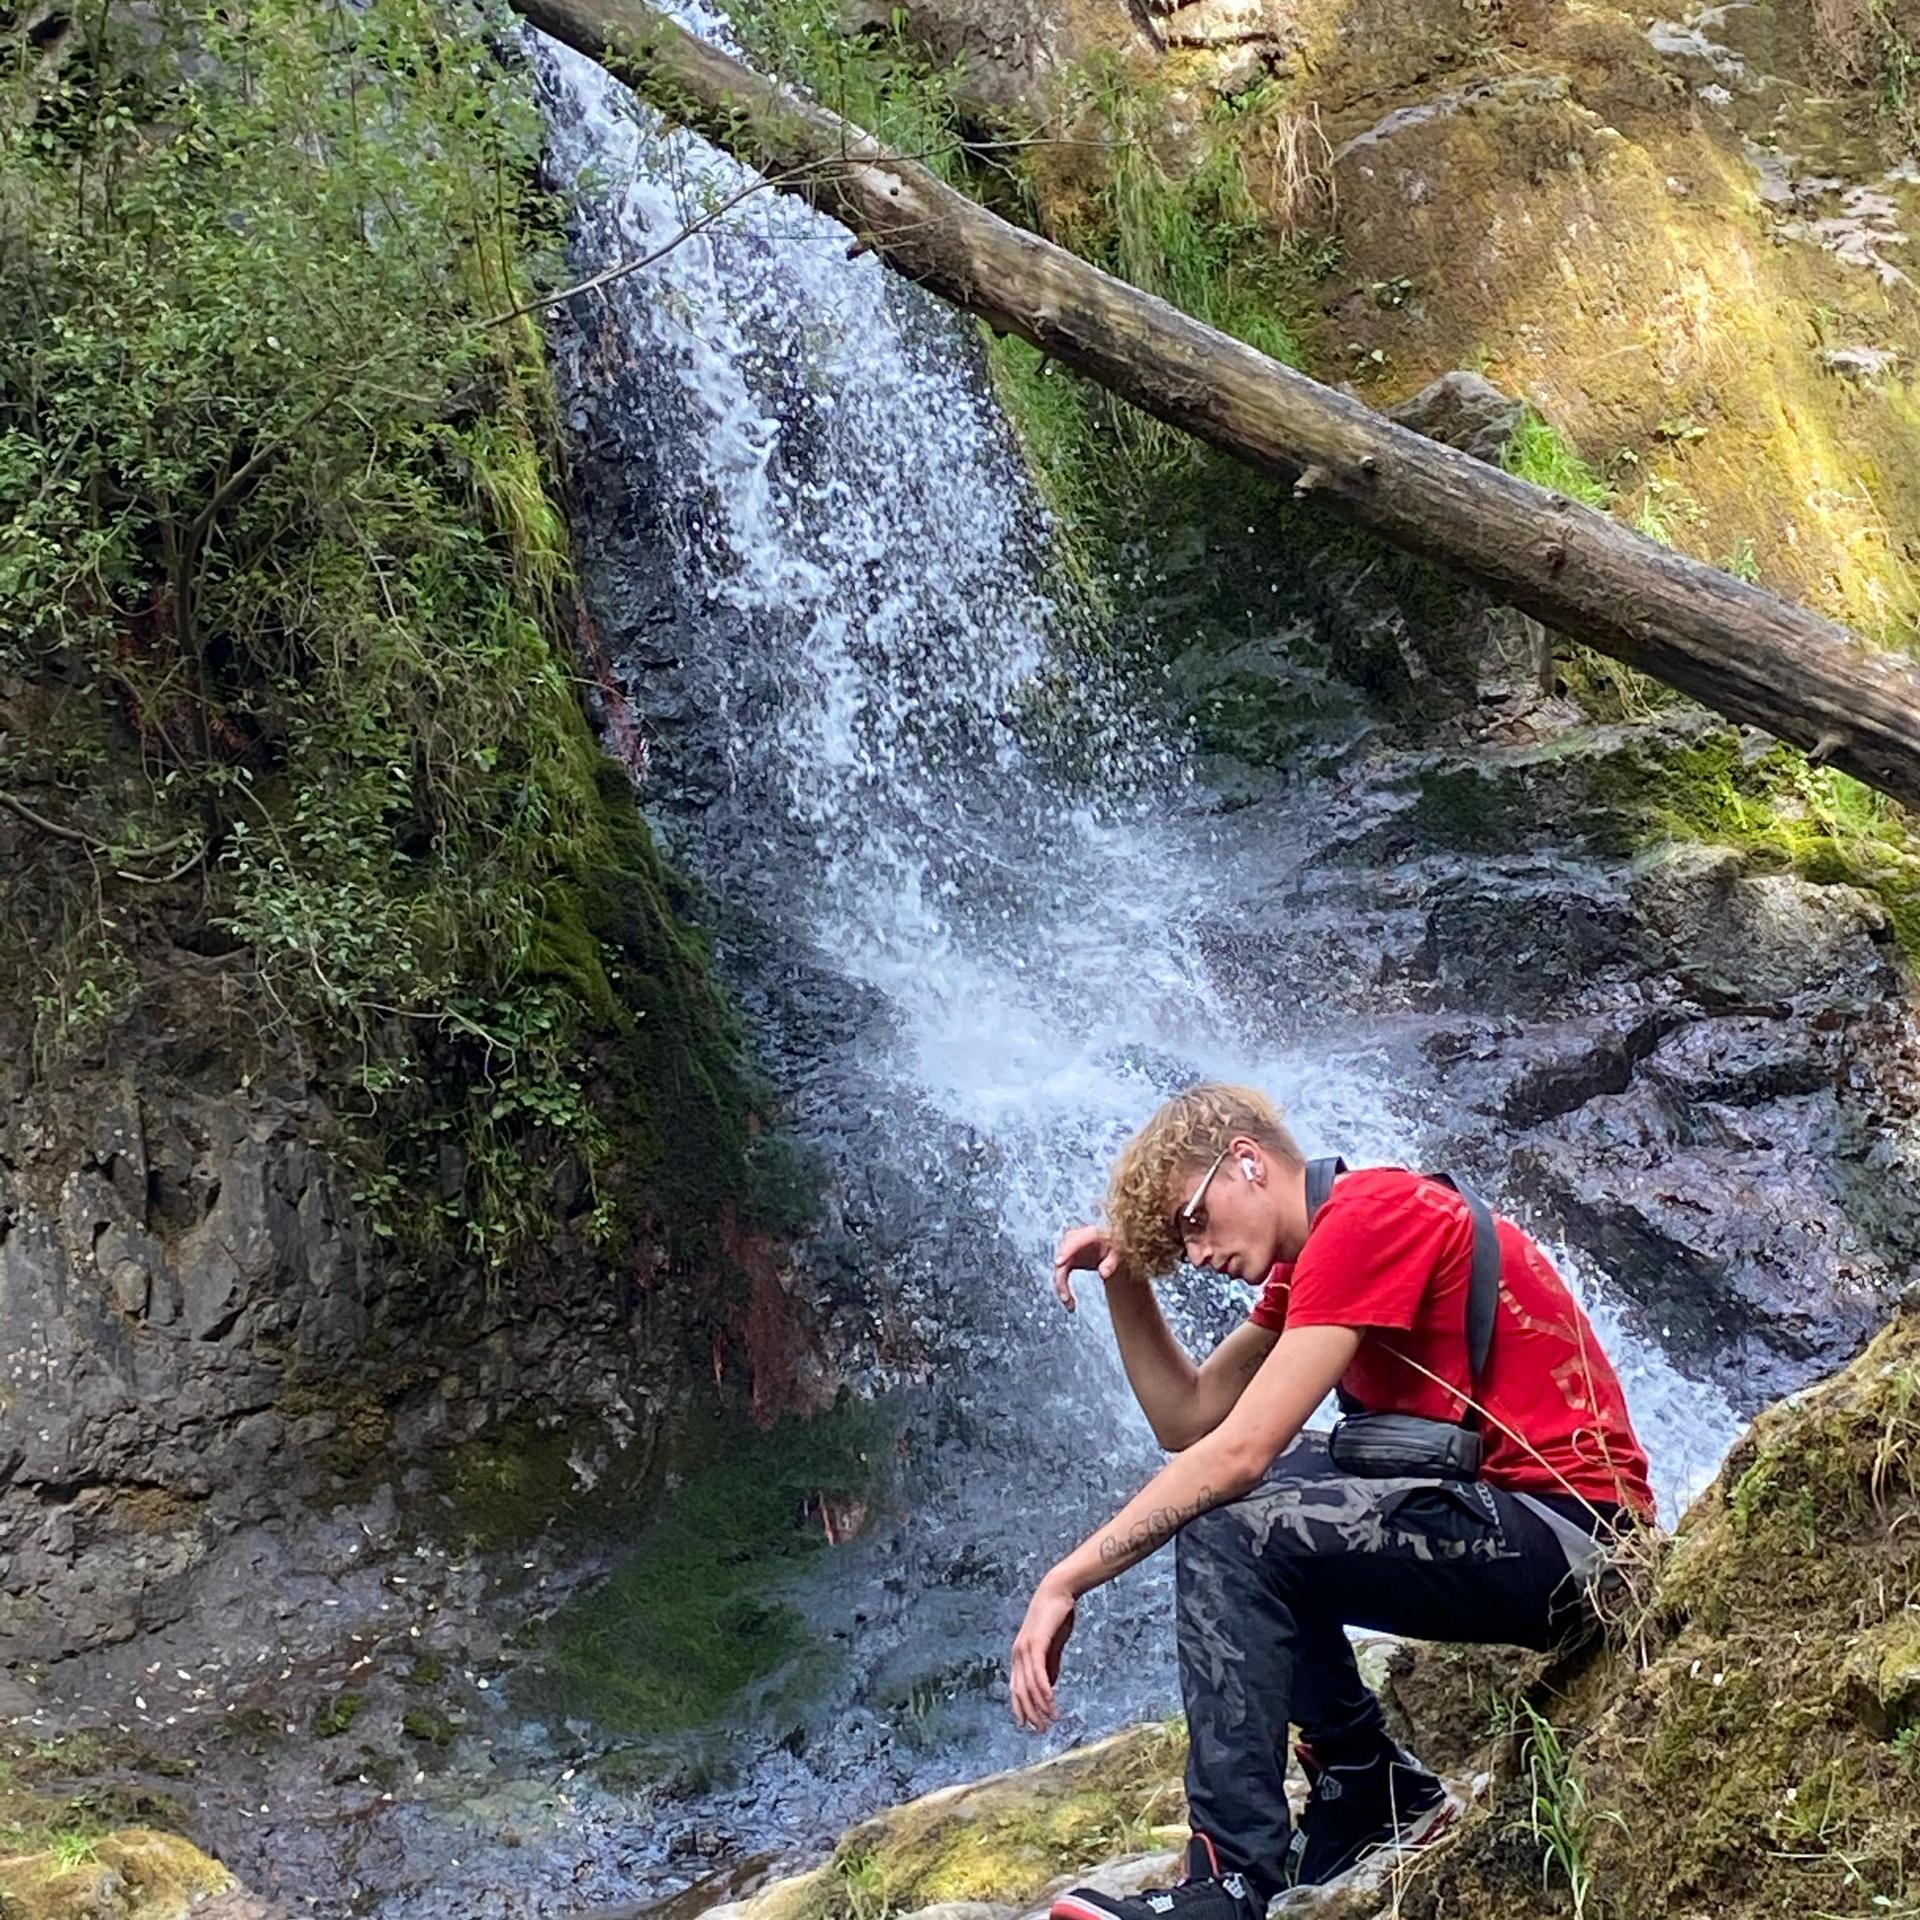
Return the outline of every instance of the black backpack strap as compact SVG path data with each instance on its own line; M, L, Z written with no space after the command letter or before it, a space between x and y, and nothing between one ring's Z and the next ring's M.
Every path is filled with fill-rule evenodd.
M1306 1200L1309 1228L1331 1192L1335 1177L1348 1171L1343 1156L1330 1156L1309 1161L1306 1166Z
M1502 1259L1494 1217L1482 1198L1464 1179L1456 1175L1440 1174L1428 1176L1458 1193L1469 1209L1473 1234L1472 1261L1466 1315L1466 1326L1471 1386L1477 1396L1490 1349L1500 1286ZM1477 1413L1469 1423L1477 1422Z
M1306 1166L1306 1196L1309 1230L1332 1190L1335 1178L1349 1170L1342 1156L1329 1156L1310 1160ZM1363 1411L1361 1402L1342 1387L1336 1386L1335 1395L1343 1414L1352 1414Z

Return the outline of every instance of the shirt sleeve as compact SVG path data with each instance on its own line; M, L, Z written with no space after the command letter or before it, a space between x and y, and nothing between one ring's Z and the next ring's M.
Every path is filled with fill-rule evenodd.
M1459 1229L1464 1204L1446 1188L1399 1169L1372 1169L1345 1176L1335 1185L1294 1268L1286 1320L1293 1326L1333 1325L1391 1330L1411 1330L1424 1294Z
M1251 1323L1277 1335L1284 1331L1288 1315L1289 1292L1294 1268L1292 1264L1276 1264L1271 1271L1262 1291L1247 1316Z

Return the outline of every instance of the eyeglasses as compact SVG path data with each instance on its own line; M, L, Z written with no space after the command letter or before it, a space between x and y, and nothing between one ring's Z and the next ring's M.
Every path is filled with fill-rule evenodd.
M1227 1156L1229 1148L1223 1147L1185 1204L1174 1216L1175 1237L1183 1244L1205 1227L1205 1217L1199 1211L1209 1186Z

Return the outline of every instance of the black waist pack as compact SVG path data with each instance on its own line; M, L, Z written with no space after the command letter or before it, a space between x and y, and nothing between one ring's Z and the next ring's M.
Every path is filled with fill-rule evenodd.
M1359 1477L1409 1477L1472 1480L1478 1478L1484 1452L1477 1409L1469 1406L1463 1424L1389 1411L1366 1411L1343 1396L1344 1413L1329 1437L1329 1458L1336 1470ZM1444 1174L1429 1176L1454 1189L1468 1205L1473 1231L1472 1266L1465 1313L1471 1390L1476 1401L1490 1346L1499 1289L1501 1260L1495 1221L1482 1199L1462 1179ZM1309 1216L1317 1212L1343 1162L1327 1160L1310 1163L1308 1185Z
M1483 1450L1480 1433L1464 1426L1418 1416L1389 1412L1347 1414L1335 1425L1329 1440L1329 1459L1339 1471L1360 1477L1427 1477L1468 1480L1478 1478Z

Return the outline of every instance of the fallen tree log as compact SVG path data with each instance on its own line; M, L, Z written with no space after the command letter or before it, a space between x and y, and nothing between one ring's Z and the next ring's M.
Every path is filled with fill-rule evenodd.
M1542 622L1673 686L1736 722L1757 726L1920 810L1920 663L1869 645L1816 613L1665 548L1615 520L1404 428L995 215L834 114L693 37L640 0L512 0L532 24L611 70L654 106L841 222L893 268L1001 331L1016 334L1152 415L1294 483L1295 490L1474 581Z

